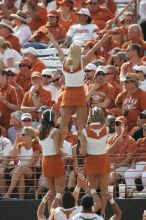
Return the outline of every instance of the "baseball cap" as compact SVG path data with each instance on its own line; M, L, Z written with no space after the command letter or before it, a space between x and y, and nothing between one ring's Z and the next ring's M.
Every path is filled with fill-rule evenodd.
M22 54L26 54L29 53L35 56L39 55L37 54L37 50L36 49L32 47L28 47L28 48L22 50Z
M142 66L144 65L140 66L136 65L133 67L134 70L143 72L146 76L146 66Z
M37 112L42 113L44 110L49 109L50 109L47 105L44 105L40 106L40 107L37 111Z
M31 76L31 80L32 79L36 77L41 78L41 76L39 72L35 71L34 71Z
M115 121L117 122L117 121L125 124L126 126L127 122L127 119L123 116L118 116Z
M52 76L52 71L48 69L43 69L41 75L44 76L45 75L53 77Z
M53 16L54 17L59 17L59 15L57 11L55 10L50 10L48 13L47 17Z
M133 73L129 73L124 77L119 80L122 81L126 81L131 80L137 82L139 81L139 78L137 74Z
M18 72L15 68L12 67L4 69L7 71L5 72L9 72L9 71L15 74L18 74Z
M27 119L31 119L32 121L32 115L29 113L23 113L21 117L21 121L22 121L27 118Z
M106 74L107 72L107 68L104 66L98 66L96 70L96 73L100 72L100 71Z
M30 66L32 66L32 62L31 59L27 58L28 57L24 57L17 63L20 65L24 65L32 67Z
M97 67L95 64L89 63L89 64L85 66L85 70L92 70L96 71Z
M81 14L86 15L90 17L91 17L91 16L90 12L88 8L81 8L80 11L77 12L77 14Z

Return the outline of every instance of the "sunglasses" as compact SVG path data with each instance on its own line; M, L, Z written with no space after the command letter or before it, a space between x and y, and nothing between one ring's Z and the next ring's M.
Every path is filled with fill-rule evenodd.
M42 75L43 78L53 78L49 75Z
M113 72L108 72L110 73L106 73L106 75L113 75Z
M15 74L8 73L7 76L10 77L8 76L14 77L17 75Z
M115 124L117 127L121 125L121 122L117 121L116 120Z
M29 135L30 134L23 133L20 135L24 137Z
M21 64L19 64L19 67L25 67L26 66L31 67L31 65Z
M97 5L99 3L95 2L89 2L89 5Z
M84 70L85 73L89 73L90 72L94 70Z
M25 122L29 122L33 120L30 119L25 119L21 121Z
M51 81L54 83L59 81L61 79L59 78L56 79Z
M105 76L106 74L104 72L100 71L95 74L98 76Z
M131 83L135 83L135 81L131 80L127 80L123 83L127 84Z

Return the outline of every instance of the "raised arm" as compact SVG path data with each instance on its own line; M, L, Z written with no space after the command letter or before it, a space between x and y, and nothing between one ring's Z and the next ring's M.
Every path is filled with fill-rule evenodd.
M52 35L49 31L48 36L50 40L54 45L54 46L58 52L59 57L61 62L63 62L63 61L65 57L65 56L60 46L56 40L55 39L53 35L53 33Z
M104 42L108 40L111 36L109 33L108 31L105 35L104 34L100 41L96 43L92 49L84 56L83 57L83 63L87 63L90 58L96 50L102 46Z

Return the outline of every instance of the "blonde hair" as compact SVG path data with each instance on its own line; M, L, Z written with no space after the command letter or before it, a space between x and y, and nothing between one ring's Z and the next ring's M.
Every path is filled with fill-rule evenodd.
M74 43L70 45L68 55L65 60L64 65L65 67L71 69L72 67L72 71L76 69L80 66L81 61L82 51L80 45Z
M39 140L36 135L36 130L34 128L30 127L24 127L23 130L23 132L25 132L32 137L32 141L36 143L39 143Z
M7 47L11 48L11 44L2 37L0 37L0 48L5 49L9 48Z

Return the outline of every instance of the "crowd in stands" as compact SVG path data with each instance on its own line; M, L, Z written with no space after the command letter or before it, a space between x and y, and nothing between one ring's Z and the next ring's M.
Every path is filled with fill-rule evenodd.
M107 203L109 200L115 213L110 219L116 220L121 219L121 211L109 193L109 187L113 186L111 193L115 197L119 196L116 190L119 183L125 184L125 196L129 198L137 197L141 198L146 197L146 0L141 0L138 4L138 17L136 17L136 8L133 3L118 17L118 7L114 0L13 0L1 0L0 5L0 194L2 198L16 197L23 199L27 197L26 186L30 180L35 182L35 198L42 198L43 193L47 192L38 208L38 220L45 220L44 210L47 202L50 219L70 219L75 220L89 218L103 220ZM38 54L38 50L54 50L54 47L57 51L56 59L60 60L62 69L54 68L49 68ZM88 194L81 198L81 206L77 206L81 191ZM93 213L92 208L93 204L98 215ZM68 51L67 56L64 52L64 47ZM60 204L61 199L61 207L57 208ZM49 55L46 59L50 59Z

